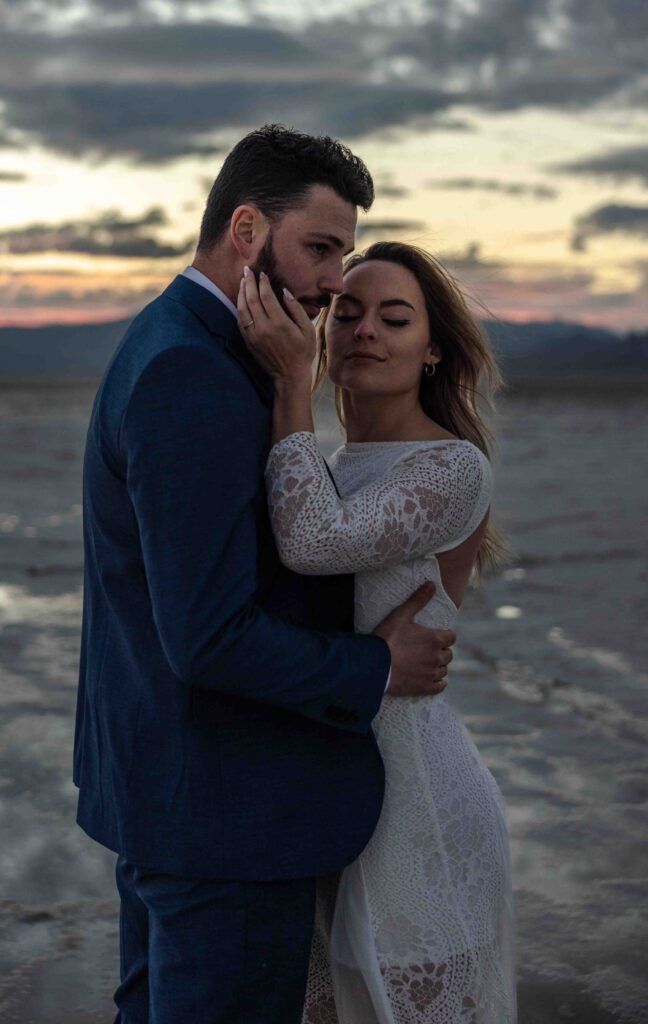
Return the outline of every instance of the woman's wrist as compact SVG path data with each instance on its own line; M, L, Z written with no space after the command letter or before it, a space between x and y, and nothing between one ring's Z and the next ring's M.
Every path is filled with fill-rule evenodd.
M298 393L305 393L310 396L312 385L312 374L310 366L302 369L294 369L289 373L273 376L273 383L276 397L292 397Z
M273 443L294 432L313 430L313 424L311 404L311 385L310 378L302 374L288 378L278 378L275 382L275 387L273 413Z

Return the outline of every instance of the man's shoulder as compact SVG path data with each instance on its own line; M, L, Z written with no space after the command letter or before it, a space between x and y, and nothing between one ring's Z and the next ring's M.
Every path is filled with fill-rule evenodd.
M182 364L182 352L187 352L187 362L191 359L192 366L197 360L216 367L220 378L232 376L231 361L226 355L223 337L210 330L201 318L186 305L175 300L168 289L141 310L129 325L106 369L97 396L94 412L104 428L104 436L115 437L134 391L142 378L167 363Z
M165 291L154 299L140 311L130 324L113 358L113 363L120 362L132 363L142 369L162 352L168 349L196 345L214 348L213 335L201 319L188 307L176 301Z
M123 390L129 394L143 372L166 351L187 348L201 348L213 360L224 363L224 340L227 321L223 316L224 329L222 334L208 327L203 318L188 305L178 301L170 288L155 298L135 316L114 353L104 375L104 384L112 390ZM218 300L214 298L213 302L219 305Z

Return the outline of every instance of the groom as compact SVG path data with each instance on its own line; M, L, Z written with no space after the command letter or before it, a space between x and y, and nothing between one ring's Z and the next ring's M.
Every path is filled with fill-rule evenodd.
M371 207L373 185L365 165L340 143L269 125L249 134L230 153L208 196L195 262L133 321L103 377L90 420L84 464L85 588L74 769L79 795L78 822L89 835L118 854L117 881L121 897L121 983L115 996L120 1024L299 1024L306 982L317 876L338 870L356 858L371 837L380 813L384 784L382 761L370 728L387 685L395 697L440 692L455 638L450 631L427 631L411 621L433 592L418 592L371 635L354 635L352 577L299 577L280 565L269 525L263 475L270 444L272 381L248 354L237 327L236 294L244 265L267 272L278 294L287 285L312 318L342 287L342 256L353 248L357 206Z

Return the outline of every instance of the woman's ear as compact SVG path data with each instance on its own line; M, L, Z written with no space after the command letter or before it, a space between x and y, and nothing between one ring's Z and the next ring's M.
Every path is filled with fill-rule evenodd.
M438 348L433 346L429 346L427 351L426 358L426 362L430 364L435 364L441 361L442 357L441 353Z

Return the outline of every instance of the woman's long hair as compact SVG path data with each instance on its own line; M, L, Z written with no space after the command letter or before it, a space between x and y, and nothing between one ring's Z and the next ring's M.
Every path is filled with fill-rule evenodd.
M432 377L421 372L419 397L422 408L430 418L459 438L470 441L490 459L494 445L493 434L485 422L483 412L494 411L493 396L503 381L485 335L470 311L458 286L451 276L435 258L421 248L405 243L384 241L373 244L365 252L352 255L345 265L345 273L362 263L379 260L395 263L406 268L414 275L424 295L429 322L431 340L442 356ZM477 571L480 575L486 566L496 566L508 549L496 528L489 522L477 555ZM318 356L314 390L318 388L327 374L325 328L331 305L322 312L317 324ZM339 418L343 424L341 388L335 387L335 403Z

